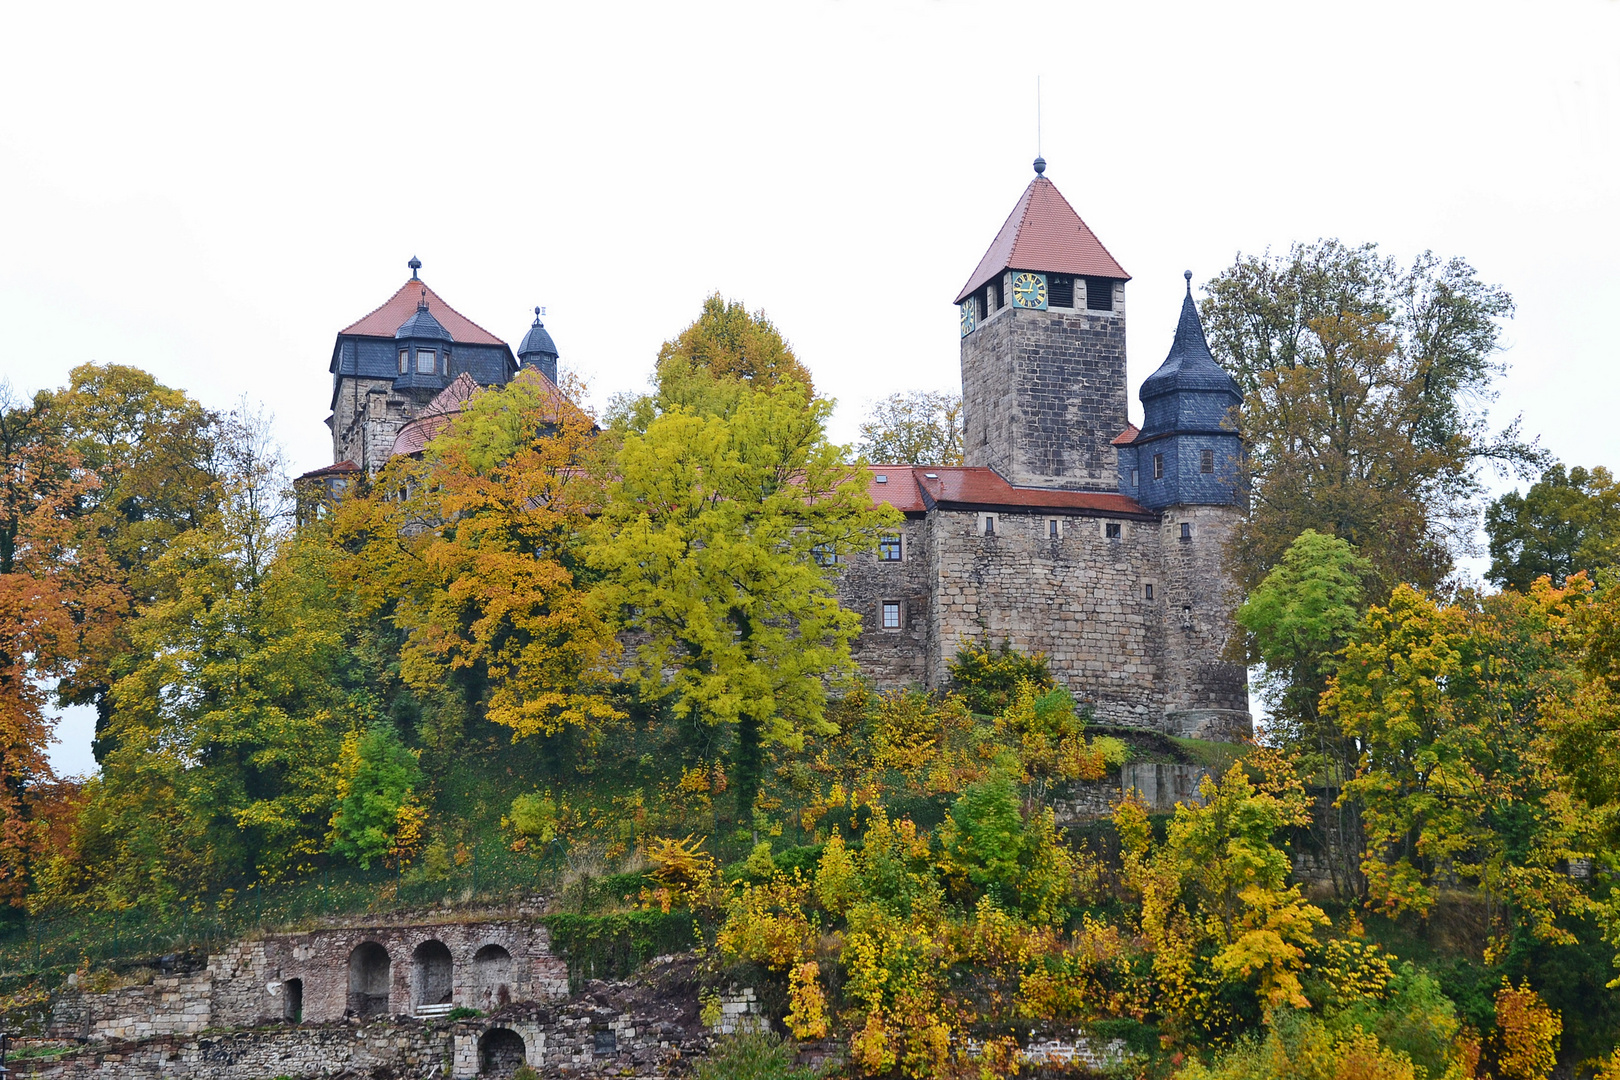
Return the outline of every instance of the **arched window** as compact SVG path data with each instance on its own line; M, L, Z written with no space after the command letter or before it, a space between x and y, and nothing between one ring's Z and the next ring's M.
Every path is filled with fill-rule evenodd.
M521 1036L508 1028L492 1028L479 1038L479 1074L508 1078L526 1062L526 1046Z
M511 999L512 959L508 950L498 944L488 944L479 949L474 957L474 984L471 1004L487 1012L509 1004Z
M362 1017L386 1015L388 1011L391 982L391 962L386 950L376 942L367 941L360 944L352 951L349 959L347 1009L353 1014Z
M453 959L448 947L438 940L427 940L417 946L412 955L411 985L413 1013L423 1006L448 1005L452 1002L454 987L454 974Z

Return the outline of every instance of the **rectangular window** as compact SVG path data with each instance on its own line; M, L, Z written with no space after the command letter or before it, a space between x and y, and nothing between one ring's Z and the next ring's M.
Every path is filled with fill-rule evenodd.
M977 309L977 319L981 322L989 316L989 310L987 301L988 293L988 286L975 294L974 299Z
M1137 487L1139 484L1139 470L1133 467L1130 471L1130 483L1133 488Z
M1112 279L1087 277L1085 280L1087 305L1087 310L1104 311L1114 311L1114 283Z
M1154 479L1162 479L1164 476L1164 463L1162 454L1156 454L1153 456L1154 470Z
M1214 465L1213 450L1209 449L1204 449L1200 451L1200 472L1203 474L1213 474L1214 470Z
M1047 519L1047 538L1054 540L1059 539L1061 535L1061 524L1058 518Z
M827 567L837 565L838 557L834 545L823 543L812 546L811 552L812 558L818 566Z
M902 560L902 541L900 535L890 534L880 538L878 550L879 554L879 561L888 562L897 562Z
M408 366L409 354L408 350L400 350L398 357L398 370L401 375L408 373Z
M1144 599L1151 602L1154 598L1154 586L1150 583L1145 585L1144 590Z
M436 353L432 351L418 350L416 357L416 371L420 374L435 374L437 369Z
M1005 305L1004 290L1004 284L1002 279L999 277L995 279L992 286L994 295L995 310L999 310Z
M901 606L899 602L884 601L882 605L881 625L884 630L897 630L901 628Z
M1180 539L1183 541L1190 541L1192 537L1192 525L1188 522L1184 522L1180 524Z
M1048 276L1048 288L1049 292L1048 307L1074 308L1075 280L1072 275L1053 274Z
M987 536L993 536L996 532L996 518L992 515L986 515L983 519L983 534Z
M1117 540L1121 538L1122 532L1122 527L1120 523L1116 522L1109 522L1105 524L1105 538L1112 540Z

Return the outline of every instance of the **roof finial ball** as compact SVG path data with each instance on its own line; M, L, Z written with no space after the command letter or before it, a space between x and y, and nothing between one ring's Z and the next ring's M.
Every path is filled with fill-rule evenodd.
M422 265L421 260L414 256L409 260L408 265L412 272L412 280L418 280L418 272Z
M1037 156L1033 164L1034 169L1038 177L1043 176L1046 168L1046 162L1043 156Z
M1186 288L1190 296L1190 284L1192 276L1192 272L1189 270L1184 270L1184 278L1186 282Z

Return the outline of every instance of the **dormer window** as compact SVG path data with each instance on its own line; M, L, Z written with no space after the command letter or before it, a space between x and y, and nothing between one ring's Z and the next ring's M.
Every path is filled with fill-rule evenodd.
M418 350L416 356L416 370L418 374L437 374L437 352L429 350Z

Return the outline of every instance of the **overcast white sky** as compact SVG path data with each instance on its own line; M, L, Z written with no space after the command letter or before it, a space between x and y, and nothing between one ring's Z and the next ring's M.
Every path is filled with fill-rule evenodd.
M24 391L62 384L72 366L89 360L139 365L217 408L246 396L273 411L294 472L330 463L328 362L335 332L388 298L419 255L424 279L463 314L515 344L541 303L565 363L588 378L594 401L644 385L659 344L689 322L712 290L766 309L839 407L836 435L849 440L868 403L899 389L959 387L955 295L1027 182L1036 148L1035 78L1042 77L1047 172L1128 271L1131 394L1169 348L1185 267L1201 282L1244 253L1325 236L1376 242L1404 260L1425 249L1465 257L1518 300L1501 403L1564 461L1615 466L1620 228L1620 1L1407 3L827 3L765 4L9 5L0 75L0 374ZM84 724L66 723L55 761L70 772L90 767Z

